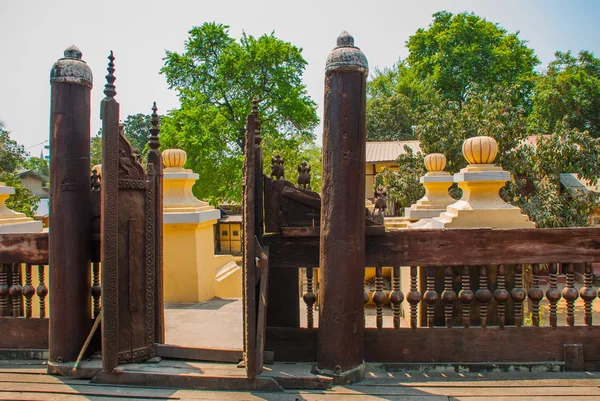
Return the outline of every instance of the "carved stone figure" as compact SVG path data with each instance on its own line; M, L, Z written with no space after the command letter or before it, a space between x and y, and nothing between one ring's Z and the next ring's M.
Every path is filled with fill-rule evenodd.
M384 213L387 207L387 189L380 185L375 192L375 208L378 212L378 217L382 225L384 222ZM375 215L375 209L373 212L373 218Z
M303 189L311 190L310 183L310 176L311 166L305 161L304 161L299 165L298 166L298 187L302 188Z
M275 179L280 179L284 178L284 158L277 154L276 156L272 157L271 178L276 177Z

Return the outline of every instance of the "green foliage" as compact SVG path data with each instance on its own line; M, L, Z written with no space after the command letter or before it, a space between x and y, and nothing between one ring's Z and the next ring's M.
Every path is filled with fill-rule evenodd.
M122 124L123 126L123 135L125 136L132 146L133 150L139 154L145 154L147 150L146 144L147 144L151 126L151 115L139 113L137 114L129 115ZM102 163L102 128L100 128L96 136L91 138L90 149L90 167Z
M490 91L498 85L513 88L517 99L523 105L533 84L534 73L533 69L539 62L532 49L526 46L525 42L518 38L518 33L509 33L497 24L485 20L471 13L454 14L443 11L433 15L434 20L427 29L420 29L406 42L409 53L407 62L421 80L431 79L435 87L446 99L457 102L459 107L474 93Z
M10 132L4 129L4 125L0 124L0 181L15 188L15 194L11 195L6 202L6 206L14 211L24 213L31 218L36 211L39 199L35 196L27 189L22 186L19 178L16 174L16 170L22 167L26 164L26 158L27 154L23 146L10 138Z
M404 208L408 207L424 196L425 191L419 180L426 172L424 165L423 157L422 153L414 154L411 148L405 146L405 153L399 157L398 162L401 167L401 171L393 171L387 168L375 176L374 188L376 188L381 185L387 188L389 198L400 204L400 210L404 211Z
M553 132L560 125L564 123L569 127L583 131L588 130L593 137L600 137L600 59L596 58L591 52L581 51L577 57L572 56L570 51L565 53L561 52L555 52L556 59L549 64L546 72L537 78L533 94L533 109L530 120L532 134Z
M35 157L31 157L25 161L24 166L26 169L31 170L44 177L48 179L50 176L49 165L48 160L41 158Z
M228 26L211 22L189 30L190 37L185 44L185 52L181 54L168 51L165 58L165 64L161 71L165 75L170 88L178 90L182 102L191 98L204 104L215 106L227 122L231 131L235 133L235 143L242 149L244 140L244 129L246 116L251 110L251 99L260 99L262 130L265 135L299 136L308 140L313 139L312 129L317 126L316 105L309 97L301 78L306 65L300 49L275 37L273 33L256 38L243 34L239 43L229 35Z
M18 143L10 138L10 132L6 130L0 125L0 172L7 172L11 173L22 167L24 165L27 154L23 146L18 144Z
M151 120L151 115L139 113L137 114L129 115L123 123L123 134L128 139L134 150L141 154L145 151L146 146L150 133L150 128L152 127Z
M0 182L4 182L8 186L14 187L15 191L15 194L9 196L9 197L5 204L10 209L16 212L24 213L29 217L33 217L38 207L39 198L34 195L31 191L22 186L19 178L16 174L5 172L0 172Z
M188 153L187 167L200 174L200 180L194 188L197 197L210 200L213 204L223 201L235 202L241 200L241 171L246 117L251 111L253 98L260 101L259 109L265 156L279 152L291 161L304 149L308 157L314 150L310 145L314 138L312 131L317 126L316 104L309 98L301 78L306 65L300 49L275 37L272 33L258 38L244 34L238 42L228 34L228 26L212 22L190 29L183 54L167 51L164 66L160 71L165 75L170 88L178 90L181 103L180 109L173 111L163 119L162 136L163 147L179 147Z
M194 187L194 193L198 198L208 200L211 204L215 205L222 201L236 202L241 200L242 151L235 145L228 145L226 138L232 138L236 135L229 131L224 117L216 107L203 105L195 107L191 104L192 100L186 100L180 109L172 111L161 120L161 149L176 148L185 150L187 154L187 161L185 167L190 169L199 174L199 178Z

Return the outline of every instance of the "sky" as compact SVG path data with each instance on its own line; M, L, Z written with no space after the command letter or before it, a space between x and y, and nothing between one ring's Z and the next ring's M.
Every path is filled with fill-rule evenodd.
M32 156L38 156L48 138L50 106L49 72L55 61L63 56L64 49L74 44L81 50L94 75L92 98L91 132L94 136L100 127L99 109L105 78L108 52L113 49L115 56L117 99L121 105L121 118L137 113L151 113L152 102L156 100L160 115L178 107L177 93L169 89L164 76L159 74L166 50L182 52L190 29L208 21L216 21L230 26L230 34L238 39L242 32L255 36L273 32L275 36L302 48L308 64L303 77L308 93L319 104L318 115L322 118L324 70L326 56L335 46L337 36L344 30L350 32L369 60L370 71L388 66L408 55L404 44L417 29L428 27L434 12L445 10L455 13L469 11L499 24L510 32L520 31L519 37L527 42L541 61L540 69L551 61L556 50L577 52L583 49L590 50L600 57L600 0L443 0L347 1L229 0L196 1L174 0L166 1L144 0L99 1L79 0L0 0L0 119L11 132L11 138L24 145ZM320 144L322 126L318 125L315 133Z

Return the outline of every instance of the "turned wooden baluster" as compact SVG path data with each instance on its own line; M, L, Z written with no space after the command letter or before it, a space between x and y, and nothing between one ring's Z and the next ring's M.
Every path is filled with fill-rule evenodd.
M313 268L306 268L307 292L303 295L303 299L306 305L307 311L307 328L314 328L314 305L316 302L317 298L316 294L313 289Z
M23 294L25 298L25 305L26 303L25 312L25 318L31 318L32 314L32 298L35 293L35 289L32 284L32 268L31 264L26 264L25 271L25 285L23 288Z
M453 282L452 273L452 269L449 265L445 270L444 290L442 293L442 300L445 306L445 323L447 328L452 328L452 321L453 311L454 305L458 300L456 292L452 289Z
M46 308L45 299L48 293L48 288L45 283L44 269L44 265L38 265L38 278L39 284L36 290L36 293L39 299L40 318L46 318Z
M463 266L463 271L461 277L462 287L459 293L459 298L462 305L462 314L463 326L467 329L470 325L470 305L474 298L474 294L470 287L470 278L468 266Z
M479 302L481 327L487 327L487 304L491 301L492 297L492 293L488 288L488 269L486 265L482 265L480 269L479 289L476 291L475 296L478 302Z
M394 266L393 269L392 291L390 295L390 303L392 304L393 316L393 324L395 329L400 329L401 304L404 300L404 296L400 289L400 266Z
M100 262L92 262L92 283L91 292L93 300L93 308L94 318L98 317L100 313L101 309L101 296L100 273Z
M526 297L526 293L523 287L522 270L522 265L518 264L515 268L515 286L511 292L511 297L514 302L514 316L515 324L518 328L522 326L523 316L523 302Z
M7 280L7 273L8 265L4 264L0 264L0 317L5 317L9 315L8 302L9 288Z
M569 263L567 268L566 281L566 286L563 290L562 295L566 301L567 307L567 326L574 326L574 301L578 298L579 294L574 287L574 263Z
M494 293L494 297L497 303L497 314L499 322L499 327L503 328L505 324L505 303L508 299L509 295L508 291L506 290L505 269L504 265L498 265L497 284L497 288Z
M539 304L543 297L543 291L539 287L539 264L533 264L532 267L532 285L528 293L528 297L532 302L532 324L535 326L539 326Z
M592 283L593 281L592 266L589 262L585 264L584 281L584 286L580 291L580 295L584 302L584 321L586 326L592 326L592 303L596 296L596 292L593 288Z
M383 285L382 266L376 266L375 289L373 296L373 301L376 306L376 325L379 330L383 327L383 306L387 299L387 297L383 290Z
M435 319L435 305L439 298L438 294L435 289L435 267L427 267L427 289L424 295L424 299L427 305L427 317L428 327L434 327Z
M558 264L554 263L550 265L550 271L549 275L550 281L550 288L546 292L546 297L550 304L550 324L553 328L557 326L557 304L561 297L561 293L557 286L557 276Z
M367 305L370 299L369 292L365 289L363 293L364 303L364 325L366 328L367 318Z
M16 263L12 265L12 284L9 290L10 295L12 300L13 317L17 317L21 316L21 298L23 291L23 287L21 286L20 269L20 264Z
M418 290L417 283L417 266L410 266L410 291L407 295L407 300L411 306L410 307L410 314L411 328L415 329L417 326L418 311L417 310L418 305L421 300L421 295Z

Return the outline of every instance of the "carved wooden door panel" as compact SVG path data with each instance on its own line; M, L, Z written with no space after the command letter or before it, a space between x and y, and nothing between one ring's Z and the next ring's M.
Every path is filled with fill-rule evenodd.
M156 236L161 227L156 227L157 216L156 205L156 173L151 162L146 173L136 158L131 146L122 133L119 124L119 105L114 98L114 79L111 59L105 92L107 97L102 101L103 139L103 152L101 198L102 209L101 224L102 270L102 349L103 369L110 372L121 362L140 361L154 356L156 308L156 277L159 259L156 247Z
M260 206L262 202L257 197L262 196L262 187L259 182L262 178L262 172L255 167L259 164L257 157L255 138L257 123L255 113L248 115L246 129L247 133L246 138L244 166L243 197L243 305L244 335L244 361L247 377L251 379L262 373L264 349L266 334L267 295L268 285L268 250L263 250L259 240L261 236L260 229L262 219Z

